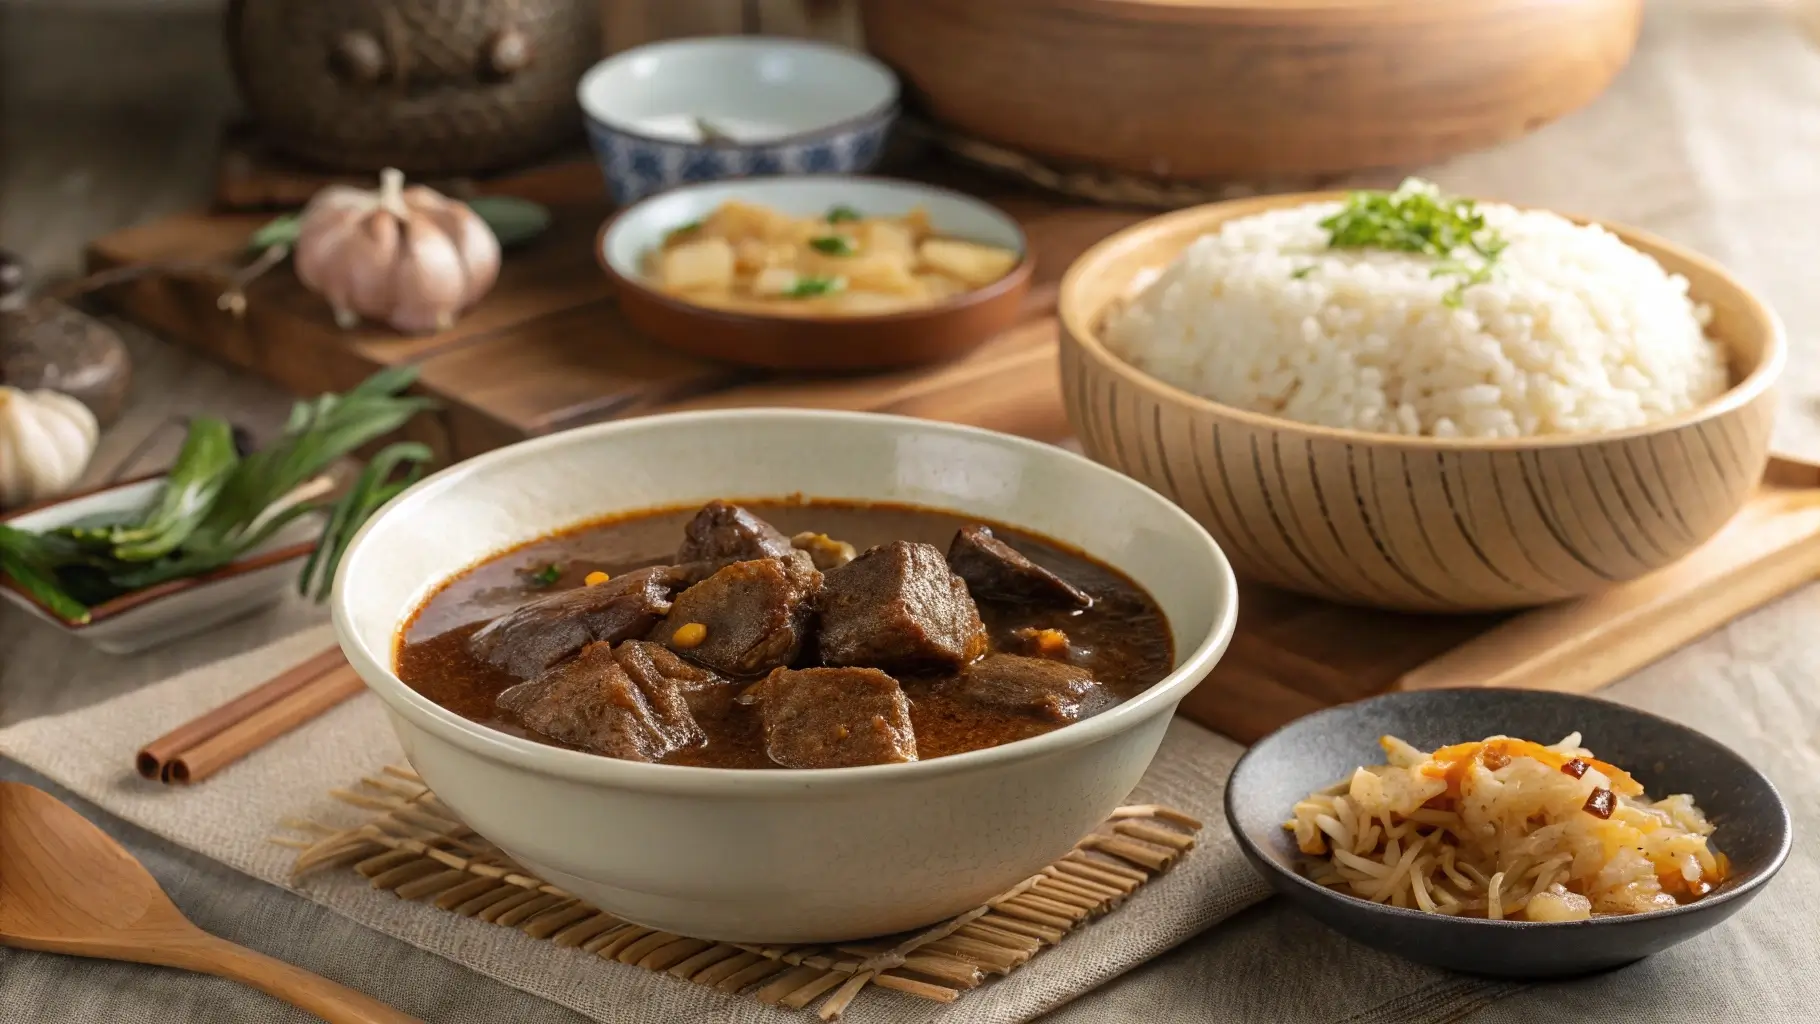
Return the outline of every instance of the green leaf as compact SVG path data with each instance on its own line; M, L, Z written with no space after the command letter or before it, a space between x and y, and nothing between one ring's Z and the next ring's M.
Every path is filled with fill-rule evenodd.
M845 288L845 279L840 277L805 276L798 279L791 288L781 293L784 298L807 298L837 293Z
M838 205L831 208L826 215L825 219L830 223L838 223L861 220L864 216L857 210L847 205Z
M86 624L90 619L89 609L66 592L56 579L53 556L37 535L0 523L0 573L14 580L23 592L39 601L58 617L75 624Z
M532 570L520 572L530 586L541 588L546 588L552 586L560 580L563 571L561 566L555 563L550 563Z
M166 479L159 498L135 526L114 529L109 537L115 557L124 561L151 561L170 553L185 540L207 514L238 462L230 423L207 416L192 419L185 443Z
M699 231L705 223L701 220L696 220L679 225L666 232L664 241L666 245L692 233Z
M817 251L828 255L841 256L853 256L857 251L850 239L840 235L829 235L810 239L808 244Z
M285 214L263 225L250 236L247 245L248 250L255 253L260 253L276 245L295 245L300 235L302 221L300 214Z
M366 467L350 489L334 506L316 546L299 577L299 592L310 596L314 584L314 599L319 602L328 599L340 560L348 544L370 516L397 495L420 479L434 456L428 446L415 442L396 442L381 450ZM405 471L401 479L391 479L401 466Z
M494 233L502 248L510 248L527 242L541 235L549 226L552 220L551 211L539 203L513 196L480 196L467 201L467 205L483 220Z
M146 511L121 522L82 522L37 534L0 525L0 572L69 621L87 621L84 603L93 604L127 592L220 568L265 543L287 525L322 507L291 498L297 487L316 476L351 451L394 430L435 403L402 393L417 379L413 367L384 370L342 395L325 395L295 404L281 436L242 458L235 457L231 427L214 418L197 418L160 495ZM398 443L381 452L364 476L356 500L339 519L337 540L308 567L329 579L346 539L371 512L420 475L431 454L422 444ZM402 479L390 480L400 466L407 467Z

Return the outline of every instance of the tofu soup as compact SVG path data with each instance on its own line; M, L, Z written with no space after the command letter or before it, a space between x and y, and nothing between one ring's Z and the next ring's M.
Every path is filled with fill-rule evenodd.
M540 742L621 759L722 768L821 768L904 762L990 747L1047 732L1102 712L1160 681L1175 664L1170 628L1152 596L1120 572L1064 545L1014 528L912 506L793 500L656 511L585 524L498 555L450 580L420 608L398 637L395 669L404 682L439 705L485 725Z

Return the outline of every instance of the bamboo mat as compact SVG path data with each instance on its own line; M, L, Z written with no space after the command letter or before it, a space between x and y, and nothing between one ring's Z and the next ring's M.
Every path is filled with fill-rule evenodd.
M375 814L360 825L339 829L312 818L286 819L288 835L275 836L274 843L300 850L292 870L297 878L331 868L349 869L403 900L423 901L449 913L514 928L533 938L787 1009L815 1008L821 1020L837 1019L868 990L891 990L936 1003L951 1003L995 977L1010 974L1087 923L1120 907L1129 897L1192 850L1203 823L1182 812L1156 805L1122 806L1064 857L981 906L916 932L833 946L765 946L719 942L664 932L627 922L537 878L459 820L409 767L393 765L332 797Z

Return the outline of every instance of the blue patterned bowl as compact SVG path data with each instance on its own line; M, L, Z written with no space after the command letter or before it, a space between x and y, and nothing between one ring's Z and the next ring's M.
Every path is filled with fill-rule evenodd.
M600 62L583 77L577 89L590 140L614 199L623 205L679 185L729 178L791 174L847 174L868 171L877 161L897 112L898 80L883 64L857 51L805 41L756 37L675 39L634 48Z

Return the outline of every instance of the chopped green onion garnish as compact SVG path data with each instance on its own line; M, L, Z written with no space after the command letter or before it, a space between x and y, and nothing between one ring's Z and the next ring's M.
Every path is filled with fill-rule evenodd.
M837 223L862 220L863 216L860 212L850 206L838 205L829 210L825 219L830 223Z
M1486 226L1484 216L1471 198L1443 196L1434 185L1411 177L1393 192L1367 190L1351 192L1341 210L1319 223L1329 234L1328 247L1356 249L1371 248L1424 254L1439 260L1431 276L1459 275L1463 280L1443 297L1448 306L1459 306L1464 289L1490 280L1496 260L1509 243L1499 232Z
M562 573L562 568L553 562L531 570L527 570L522 573L528 584L534 587L543 588L551 586L560 580Z
M704 221L697 220L680 225L670 230L665 236L666 243L674 240L680 237L701 230Z
M825 254L837 256L847 256L855 254L857 250L849 239L840 235L828 235L811 239L808 244L817 251Z
M1301 279L1307 277L1317 269L1316 264L1311 264L1295 269L1290 276L1294 279Z
M840 277L806 276L798 279L790 289L781 294L788 298L807 298L837 293L845 288L845 279Z

